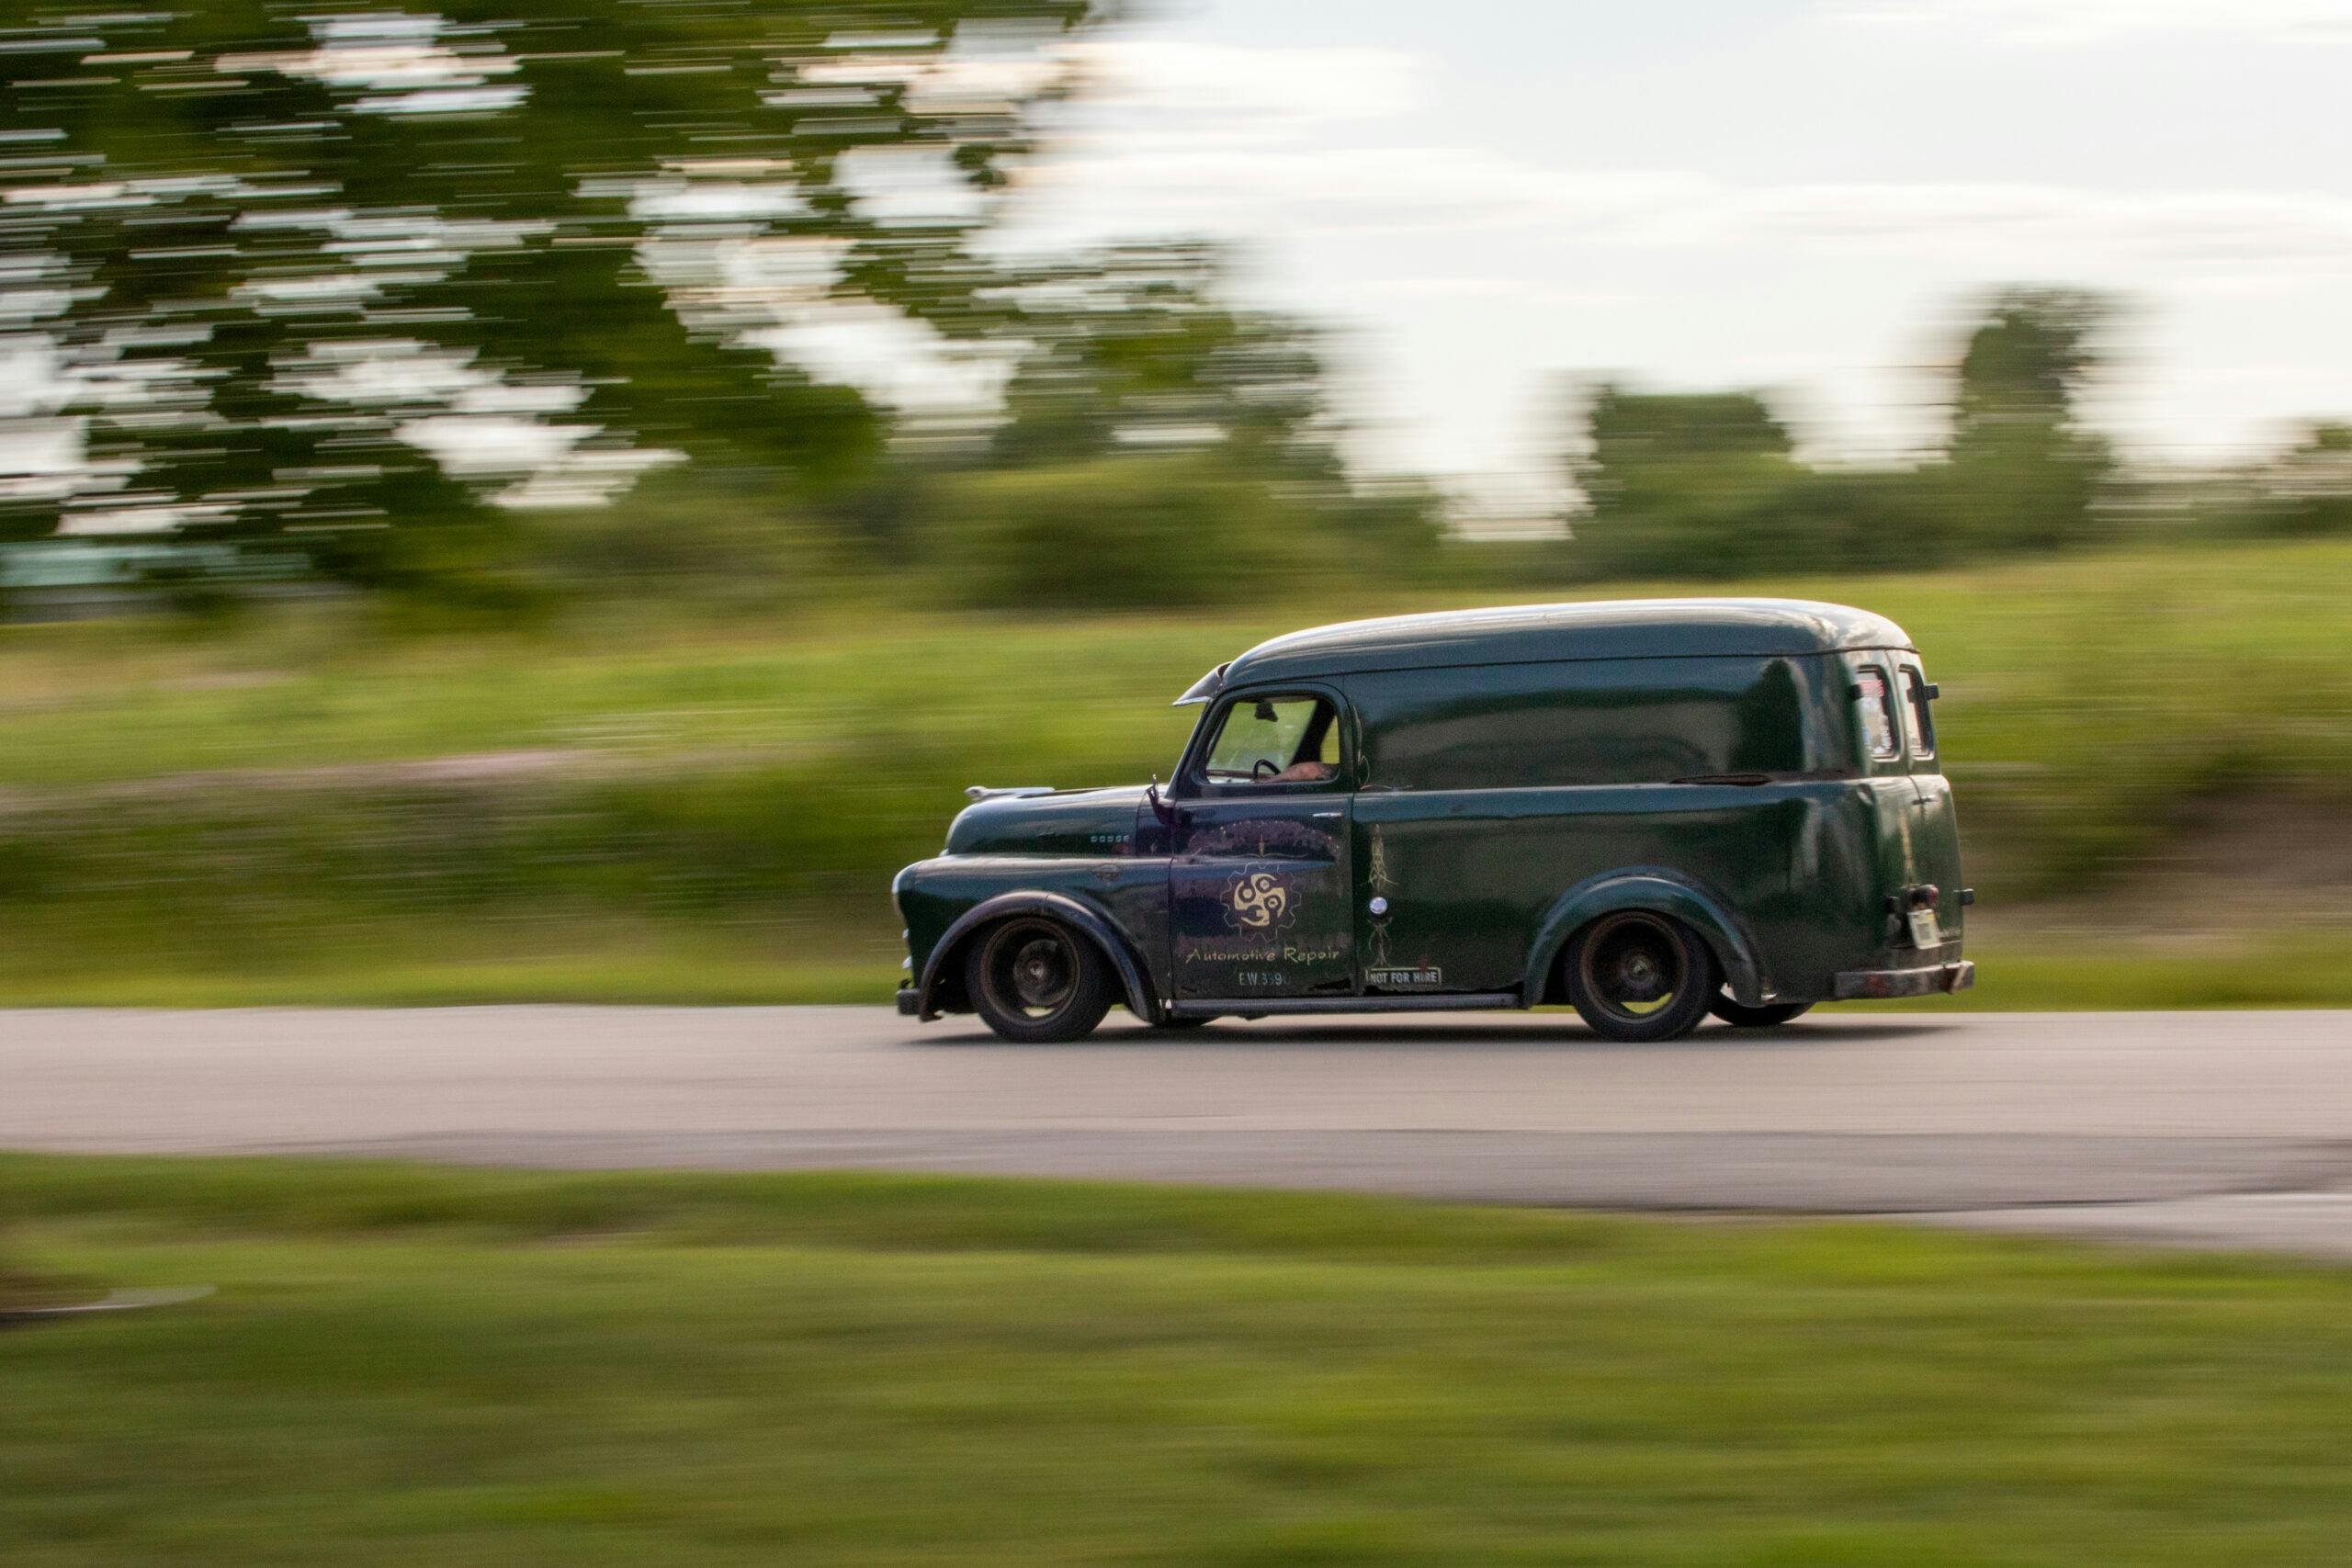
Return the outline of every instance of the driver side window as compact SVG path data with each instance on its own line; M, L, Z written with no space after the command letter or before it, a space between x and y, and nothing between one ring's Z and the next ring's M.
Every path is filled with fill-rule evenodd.
M1339 775L1340 757L1338 716L1330 702L1309 694L1239 699L1227 707L1205 756L1204 781L1216 785L1292 784L1329 782Z

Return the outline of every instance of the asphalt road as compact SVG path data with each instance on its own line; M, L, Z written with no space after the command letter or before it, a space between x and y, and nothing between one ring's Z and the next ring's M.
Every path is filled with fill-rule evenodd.
M876 1009L512 1008L415 1010L0 1011L0 1146L63 1151L356 1154L564 1167L876 1168L1350 1189L1457 1200L1652 1209L1900 1213L1954 1224L2352 1256L2352 1012L1847 1015L1749 1034L1712 1027L1676 1046L1610 1046L1564 1015L1449 1015L1220 1023L1187 1036L1154 1036L1117 1016L1090 1043L1008 1046L965 1020L922 1026Z

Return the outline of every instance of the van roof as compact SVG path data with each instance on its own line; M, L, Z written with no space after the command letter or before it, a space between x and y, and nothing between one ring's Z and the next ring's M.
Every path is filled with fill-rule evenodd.
M1295 632L1258 645L1225 669L1222 686L1385 670L1618 659L1795 656L1865 649L1909 649L1911 640L1896 624L1876 614L1833 604L1800 600L1689 598L1571 603L1436 613L1350 622Z

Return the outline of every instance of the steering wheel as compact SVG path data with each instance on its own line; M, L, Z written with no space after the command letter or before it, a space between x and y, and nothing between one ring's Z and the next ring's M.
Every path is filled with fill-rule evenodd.
M1251 775L1253 782L1264 782L1278 776L1283 770L1279 765L1271 759L1260 758L1253 764Z

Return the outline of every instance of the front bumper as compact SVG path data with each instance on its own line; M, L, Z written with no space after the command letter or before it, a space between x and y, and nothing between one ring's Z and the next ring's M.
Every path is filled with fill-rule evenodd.
M916 988L901 987L896 993L897 1011L900 1016L916 1016L920 1008L920 993Z
M1835 976L1834 996L1837 999L1885 998L1948 994L1973 987L1976 968L1971 961L1956 961L1912 968L1840 972Z

